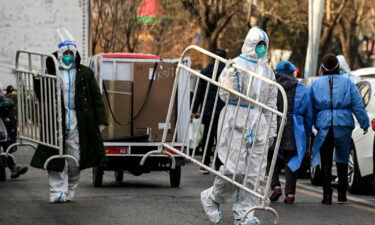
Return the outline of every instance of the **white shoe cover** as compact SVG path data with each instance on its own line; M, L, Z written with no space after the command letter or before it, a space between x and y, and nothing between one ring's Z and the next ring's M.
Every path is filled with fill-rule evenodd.
M260 222L258 218L256 217L246 217L245 221L243 222L240 220L236 219L234 223L236 225L260 225Z
M204 190L206 191L201 192L201 202L204 210L208 217L209 217L210 221L215 222L213 223L218 224L222 222L222 213L219 207L219 204L214 201L211 196L212 194L212 186L211 188Z
M73 201L75 195L75 191L71 190L69 190L66 196L66 201L70 202Z
M58 193L50 194L49 203L61 203L66 202L66 196L64 192L60 192Z

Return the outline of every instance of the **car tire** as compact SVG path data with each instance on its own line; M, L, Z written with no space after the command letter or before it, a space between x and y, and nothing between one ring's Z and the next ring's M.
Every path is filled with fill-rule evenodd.
M170 169L170 183L171 187L178 187L180 186L181 176L181 166L177 166L176 164L175 169Z
M311 167L310 170L310 180L312 185L321 186L322 186L323 182L321 171L321 169L320 165L317 165L315 168Z
M123 180L124 172L122 171L115 171L114 174L115 174L115 178L116 182L122 182Z
M3 182L6 180L6 172L5 159L2 155L0 158L0 181Z
M97 166L93 168L92 172L93 186L96 187L100 187L102 186L104 171L102 167L98 166Z
M361 177L361 176L356 156L356 152L353 148L350 153L348 167L348 189L349 193L354 194L365 194L371 192L372 186L372 178L371 176Z

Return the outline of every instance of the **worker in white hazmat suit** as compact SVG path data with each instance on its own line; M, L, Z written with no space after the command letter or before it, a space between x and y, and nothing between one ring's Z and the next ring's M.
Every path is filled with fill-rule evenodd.
M219 121L218 138L217 148L219 158L224 164L219 171L231 178L235 174L236 181L242 183L246 180L246 186L251 189L256 188L257 192L263 191L265 187L266 162L268 147L276 136L276 116L271 117L271 113L263 110L259 107L244 100L240 100L238 110L237 119L235 119L238 100L233 94L228 96L228 92L221 89L219 93L221 98L225 103L228 99L228 103L222 110ZM222 217L220 206L228 196L233 195L233 215L235 220L235 224L260 224L259 220L255 217L253 212L249 213L243 222L241 220L251 207L260 205L259 199L251 194L242 190L216 176L213 186L201 193L201 199L204 210L212 222L220 224ZM234 63L266 78L275 81L275 76L272 69L267 64L267 58L266 54L269 42L267 34L261 29L257 27L253 27L247 35L242 48L242 54L234 59ZM233 89L258 101L276 110L277 92L277 88L255 78L250 86L249 80L250 76L233 68L229 69L225 68L221 74L219 82L227 88ZM260 182L255 182L259 173L259 179ZM270 130L266 129L270 121ZM253 153L251 150L254 144Z
M101 135L101 132L108 123L106 113L105 106L92 70L80 63L80 56L73 38L66 29L57 29L62 42L58 43L58 51L52 54L57 58L60 77L59 76L62 95L63 117L64 154L72 156L79 162L79 168L72 159L57 159L50 161L47 168L50 192L49 199L49 203L59 203L73 200L80 176L80 170L100 165L106 162L105 152ZM58 154L56 149L52 149L47 146L39 145L31 162L32 167L43 168L44 163L50 156ZM40 95L44 95L44 99L53 94L41 92L41 82L34 81L34 85L35 93L41 101ZM55 75L55 66L51 57L46 59L46 65L48 74ZM48 119L47 115L44 119Z
M351 70L345 59L346 58L342 55L337 55L337 59L339 62L340 75L342 75L347 78L348 78L355 84L357 84L361 79L357 76L351 73Z
M79 139L77 125L77 118L75 110L75 82L77 70L74 66L74 57L77 52L75 42L66 41L59 44L58 58L60 73L60 84L62 85L64 96L63 95L64 103L64 107L66 112L66 116L65 120L66 124L66 131L65 149L67 154L72 156L78 160L80 159L79 150ZM50 187L50 203L68 201L73 199L77 185L79 180L80 170L71 159L68 159L63 172L58 172L50 170L48 172L48 176Z
M58 45L58 59L60 74L60 83L62 87L66 120L65 133L66 137L65 144L65 148L66 154L71 155L79 161L80 157L79 147L79 137L75 107L75 83L77 70L74 63L74 59L77 51L75 42L71 40L65 40ZM75 192L80 176L80 170L71 159L67 159L65 165L63 172L59 172L48 170L48 175L50 187L50 203L69 201L73 200Z

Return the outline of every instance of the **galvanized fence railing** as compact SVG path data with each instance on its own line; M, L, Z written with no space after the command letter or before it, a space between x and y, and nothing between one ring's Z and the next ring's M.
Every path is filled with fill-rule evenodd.
M9 157L12 149L18 146L29 146L36 149L38 144L58 150L59 154L51 157L47 159L44 165L44 169L46 169L50 161L59 158L67 158L71 159L79 166L78 161L73 157L69 155L64 155L63 148L63 143L62 104L62 90L60 82L60 75L58 67L58 63L54 55L50 54L23 50L19 50L16 55L15 72L17 87L18 127L18 141L8 147L5 154ZM47 74L46 63L47 58L51 58L54 64L54 69L57 74Z
M216 86L217 89L212 112L215 112L220 96L226 95L225 102L225 106L221 112L218 124L216 145L221 142L222 134L225 123L234 123L229 127L233 128L226 134L230 134L227 145L227 152L221 166L220 171L215 170L215 163L218 158L218 146L213 154L213 160L211 168L204 164L204 159L211 149L208 149L208 141L212 132L212 128L214 121L215 113L211 113L210 121L209 126L207 137L201 145L203 149L202 157L196 154L198 146L194 146L190 155L183 153L183 149L177 149L173 147L176 139L176 130L171 143L166 141L169 126L165 126L161 145L158 150L150 152L143 157L141 164L142 166L151 154L158 154L162 153L168 155L171 159L171 167L174 168L175 164L173 156L170 152L182 156L187 160L212 173L226 181L260 199L260 204L251 208L243 217L243 221L250 212L257 210L264 210L273 212L275 216L274 224L278 224L278 215L276 211L269 206L269 202L270 186L284 127L286 121L287 109L287 100L285 91L279 84L237 65L232 60L226 60L216 55L197 46L189 46L182 54L176 70L176 76L166 120L166 124L171 123L172 110L176 107L176 97L177 89L183 89L183 97L189 93L190 87L186 84L178 86L178 78L183 74L196 77L197 81L193 92L190 109L190 114L192 114L192 110L197 94L199 82L207 82L204 94L203 102L201 108L201 112L205 111L208 93L210 86ZM220 62L226 64L226 71L231 70L235 70L244 73L248 75L248 85L244 91L239 92L216 81L216 76ZM213 58L214 62L214 66L212 79L183 64L182 60L189 51L196 51L206 56ZM254 87L256 82L276 88L282 96L283 102L283 111L278 111L275 107L271 108L258 98L251 97L250 93L254 93ZM268 153L270 129L276 122L274 117L278 117L278 128L272 160L269 164L269 177L261 173L261 168L267 164L267 153ZM261 134L266 141L262 146L261 156L254 154L254 148L256 141L249 142L246 138L253 138L255 141ZM241 131L244 138L240 138L240 144L238 138L234 138L236 123L241 113L242 124L246 128ZM254 184L250 187L247 182L251 166L256 166L260 168L254 168L257 174L251 178L256 179ZM188 132L189 128L187 127L184 132L183 142L182 146L188 146ZM190 118L183 118L180 111L177 116L176 125L184 120L190 120ZM236 169L231 171L230 176L225 172L228 170L228 163L232 163ZM241 151L245 145L248 152L248 158L244 159ZM259 157L257 165L250 163L251 157ZM239 171L238 167L241 162L245 164L246 170ZM233 117L227 120L227 109L231 110ZM236 177L240 174L244 177L240 182ZM264 115L268 115L268 120L264 125ZM247 136L249 130L251 126L251 137ZM238 153L233 150L235 148L240 149ZM233 154L237 154L235 159L233 163ZM179 73L184 70L189 73ZM227 158L231 157L232 162Z

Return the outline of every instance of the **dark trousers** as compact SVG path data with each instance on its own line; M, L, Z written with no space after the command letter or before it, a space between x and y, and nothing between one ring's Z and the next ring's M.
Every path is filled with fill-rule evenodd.
M288 151L286 150L282 152L283 154L283 158L278 157L275 166L274 172L272 177L271 188L273 188L277 186L280 186L279 175L282 169L284 169L285 173L286 184L285 185L285 193L286 195L291 194L295 194L297 178L297 170L296 172L292 172L288 166L289 165L287 165L290 159L298 153L295 151Z
M6 157L6 163L9 169L12 170L13 170L16 164L15 163L13 158L9 156L10 157ZM8 142L2 142L1 144L0 142L1 148L3 149L4 153L10 145L14 143ZM12 152L10 152L10 153L14 152L14 148Z
M215 139L217 143L217 131L218 127L219 113L218 113L214 115L214 117L210 134L210 138L207 141L209 128L210 123L211 119L211 114L209 115L204 115L202 119L202 123L206 126L204 126L204 131L202 145L202 149L204 150L206 143L208 141L207 150L206 155L204 159L204 164L208 167L211 161L211 157L213 154L215 149L213 148ZM215 163L215 165L216 171L223 164L217 156Z
M331 186L332 176L333 152L334 154L334 135L333 130L334 129L330 128L323 144L320 150L321 160L321 165L323 184L323 190L325 194L331 194L332 192ZM338 192L346 192L347 184L348 180L348 164L346 163L336 163L338 175L339 184L338 185Z

